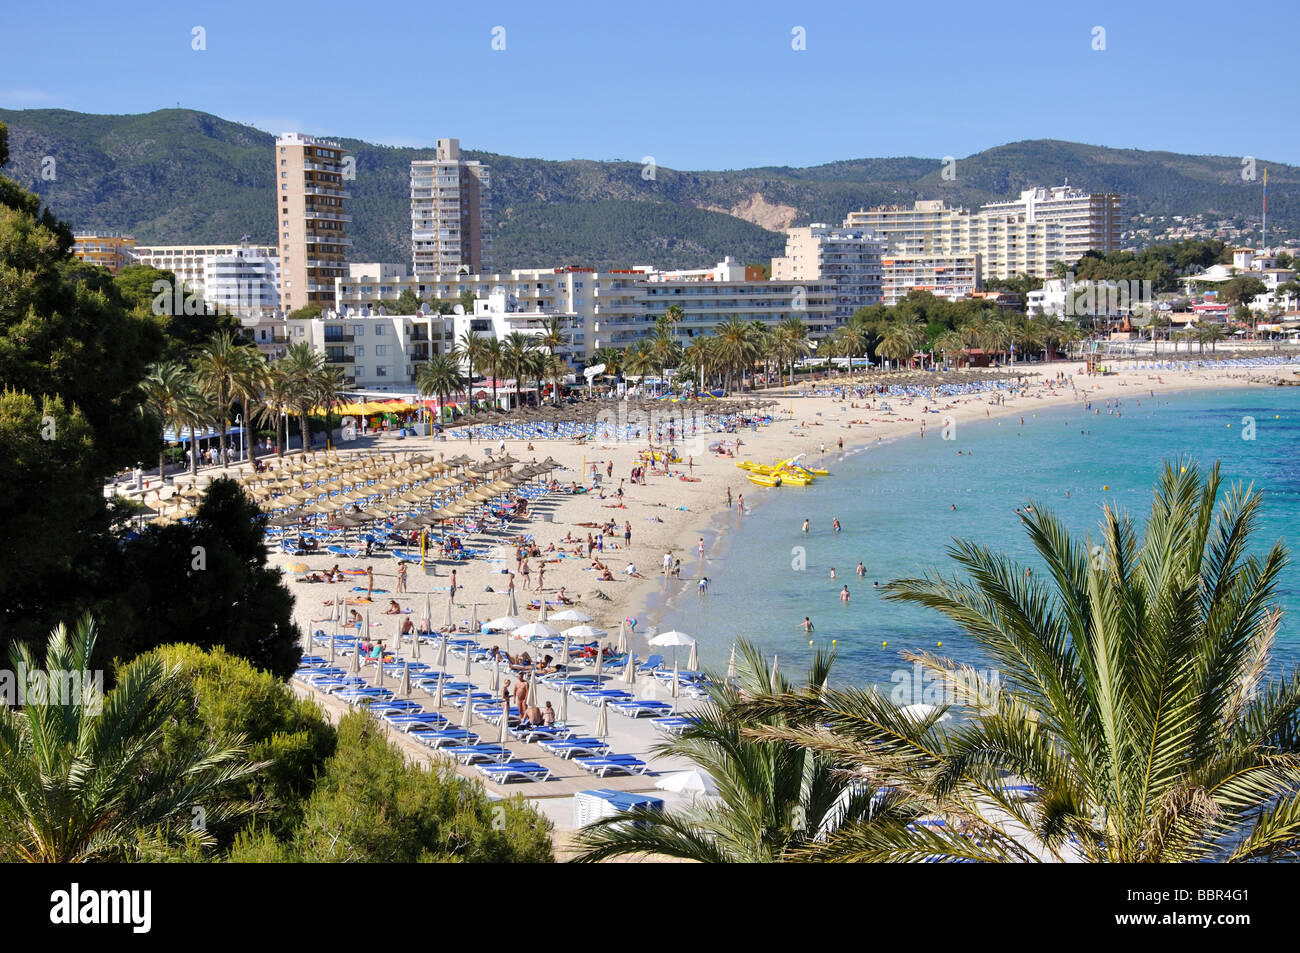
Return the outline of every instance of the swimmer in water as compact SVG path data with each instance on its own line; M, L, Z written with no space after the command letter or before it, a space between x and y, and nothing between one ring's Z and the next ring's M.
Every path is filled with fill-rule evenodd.
M850 601L850 594L846 584L842 588L840 595L840 600L846 603Z
M836 577L836 571L834 567L831 567L830 572L830 579L834 580Z
M801 531L805 534L809 533L809 520L805 519L803 522Z
M857 565L856 572L859 577L864 577L865 573L865 569L864 564L860 561Z
M815 628L809 617L806 616L800 627L804 629L805 633L811 634Z

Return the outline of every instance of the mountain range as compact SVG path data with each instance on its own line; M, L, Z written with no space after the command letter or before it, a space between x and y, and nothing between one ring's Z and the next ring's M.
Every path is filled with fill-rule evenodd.
M1088 190L1120 192L1134 225L1150 224L1148 218L1180 216L1250 228L1259 226L1262 167L1269 168L1269 237L1300 236L1299 167L1257 160L1238 158L1110 148L1055 140L1026 140L950 161L920 157L851 159L808 168L768 167L723 171L682 171L627 161L539 160L470 150L462 142L462 156L484 162L490 167L495 271L564 263L602 268L646 264L662 267L705 267L729 254L744 262L765 261L785 248L781 228L813 222L840 223L848 211L875 205L939 199L967 207L1016 197L1023 188L1066 183ZM113 230L132 234L142 244L232 242L247 233L254 242L275 243L273 134L194 110L168 109L137 115L100 115L48 109L0 110L0 122L8 123L11 162L0 172L41 195L57 215L80 231ZM433 156L433 149L389 147L333 135L356 159L349 206L353 261L409 262L409 162Z

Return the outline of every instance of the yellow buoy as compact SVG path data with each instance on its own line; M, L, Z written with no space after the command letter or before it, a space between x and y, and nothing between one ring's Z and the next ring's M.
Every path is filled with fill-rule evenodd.
M1104 485L1103 487L1103 491L1107 491L1109 490L1109 486L1108 485Z
M942 647L942 643L943 644L941 641L937 643L938 647Z
M837 640L833 639L832 642L833 646L837 644Z
M882 648L888 647L887 646L887 640L886 642L882 642Z
M813 640L809 640L809 645L814 645Z

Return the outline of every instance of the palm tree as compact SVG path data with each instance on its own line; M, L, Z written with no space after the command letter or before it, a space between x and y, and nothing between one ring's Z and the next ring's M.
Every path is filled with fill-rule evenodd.
M252 806L231 801L221 788L266 766L245 760L241 739L203 746L193 755L181 756L162 750L163 730L170 721L187 718L181 675L150 654L136 659L121 673L116 688L104 695L89 677L96 636L94 622L85 615L70 633L62 623L50 633L42 666L24 643L15 642L11 664L16 671L45 671L72 689L66 698L62 692L42 693L17 710L0 705L0 860L63 863L130 859L140 830L160 830L169 840L179 840L193 825L193 808L202 806L209 822L246 815Z
M578 841L585 850L576 861L593 862L620 856L651 854L707 863L750 863L789 860L824 831L844 823L901 825L920 814L899 796L882 795L836 771L834 758L804 751L794 745L765 743L747 736L753 725L733 717L743 697L771 691L792 692L794 687L771 668L752 643L741 642L735 682L715 676L708 703L691 712L691 725L681 737L656 745L656 753L689 760L712 777L719 798L670 813L638 809L598 820L583 829ZM820 651L814 658L804 691L815 694L824 684L834 658ZM781 727L781 719L770 719L768 725Z
M278 364L286 376L288 404L299 418L303 452L311 448L310 428L310 413L318 404L321 398L321 380L325 364L325 356L313 348L310 343L304 341L291 344Z
M523 378L529 371L529 356L535 346L535 338L518 331L512 331L507 335L503 344L503 367L516 381L516 407L522 407L521 387Z
M456 392L462 384L459 362L450 354L435 354L430 361L420 366L417 372L416 385L419 392L424 398L435 394L438 399L438 419L441 424L447 395Z
M564 320L555 315L543 319L540 328L540 333L537 337L537 344L547 351L550 359L546 362L548 366L548 376L552 377L555 385L552 397L554 402L558 403L559 385L559 376L568 370L556 355L557 350L568 345L570 339L566 329ZM551 373L557 363L561 369L558 374Z
M223 466L227 466L226 451L226 431L230 424L230 408L236 396L253 390L255 386L251 379L256 372L257 362L260 358L255 349L239 342L232 332L221 332L200 349L194 360L194 374L197 386L215 400L219 414L218 436Z
M685 311L678 305L674 304L666 307L663 318L671 334L675 341L675 327L683 321L685 317Z
M319 405L325 409L325 425L326 445L328 450L330 445L331 425L331 414L334 407L340 406L346 402L345 393L347 386L343 370L335 365L326 365L322 370L318 378L318 397Z
M693 374L698 373L699 387L702 393L704 389L706 373L714 361L713 350L714 338L701 335L693 338L690 343L683 348L682 355L683 361L692 368Z
M962 337L957 331L949 330L937 335L933 345L944 355L945 364L949 359L950 354L964 352Z
M140 408L158 424L161 429L170 430L179 437L189 421L189 410L195 395L194 383L184 367L179 362L159 362L150 366L140 388L145 396ZM159 483L165 482L165 447L159 449Z
M733 315L717 325L714 330L716 359L727 375L728 391L734 391L734 375L738 370L743 390L745 369L753 365L757 352L756 335L751 325Z
M656 322L656 329L648 340L649 351L659 372L660 381L665 381L667 366L676 364L679 359L681 348L673 335L670 323L666 317Z
M888 359L896 361L901 368L903 361L910 361L915 352L916 344L914 333L908 326L897 324L887 330L877 345L876 350L878 354Z
M1204 343L1211 343L1212 347L1212 351L1217 351L1217 342L1221 340L1225 340L1228 336L1226 329L1222 325L1216 324L1211 324L1199 330L1198 338L1202 349Z
M1263 684L1279 616L1272 604L1287 556L1280 542L1261 555L1251 543L1260 517L1260 495L1238 486L1223 490L1217 463L1207 474L1190 462L1164 466L1144 528L1107 506L1097 541L1074 539L1059 520L1036 508L1026 512L1025 529L1047 571L1031 574L1004 556L968 540L955 543L950 553L970 578L950 578L934 573L889 584L887 597L937 609L968 633L991 659L998 681L935 655L904 655L933 674L970 717L958 730L942 732L935 726L946 705L915 723L879 695L861 692L802 693L758 699L740 715L787 718L792 728L757 727L756 735L835 754L844 767L868 771L879 783L900 788L948 819L948 827L925 831L843 830L808 850L809 856L897 861L932 855L990 860L1060 858L1073 850L1090 861L1151 862L1258 859L1293 854L1300 845L1300 672ZM1017 799L1004 789L1012 776L1035 789L1035 797Z
M484 367L488 370L492 379L492 410L500 409L497 400L497 381L500 369L505 366L505 354L502 342L494 336L484 339L483 354Z
M623 355L622 361L624 374L637 377L639 381L654 371L656 366L650 344L647 340L642 340L628 346Z
M456 351L465 365L466 372L464 380L467 391L471 390L475 374L483 372L486 368L487 352L487 339L481 337L471 330L467 328L456 343Z
M282 362L278 362L267 370L258 402L253 406L252 418L270 424L276 435L276 442L279 457L283 458L288 438L286 415L292 410L293 382L286 368L282 366ZM281 421L285 420L285 432L281 438Z
M194 386L180 411L184 418L185 427L190 431L190 467L192 476L197 476L199 453L197 445L197 432L216 426L221 422L221 414L214 398Z
M616 378L621 372L623 367L622 362L623 352L616 347L601 347L594 352L589 367L600 363L605 365L605 374Z

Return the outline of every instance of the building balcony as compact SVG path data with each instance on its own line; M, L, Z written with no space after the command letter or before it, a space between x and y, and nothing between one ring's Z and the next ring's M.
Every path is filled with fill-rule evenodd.
M353 334L345 333L331 333L325 335L323 340L327 344L334 344L353 343L355 339Z
M355 364L355 356L339 352L332 352L326 351L324 361L328 364Z

